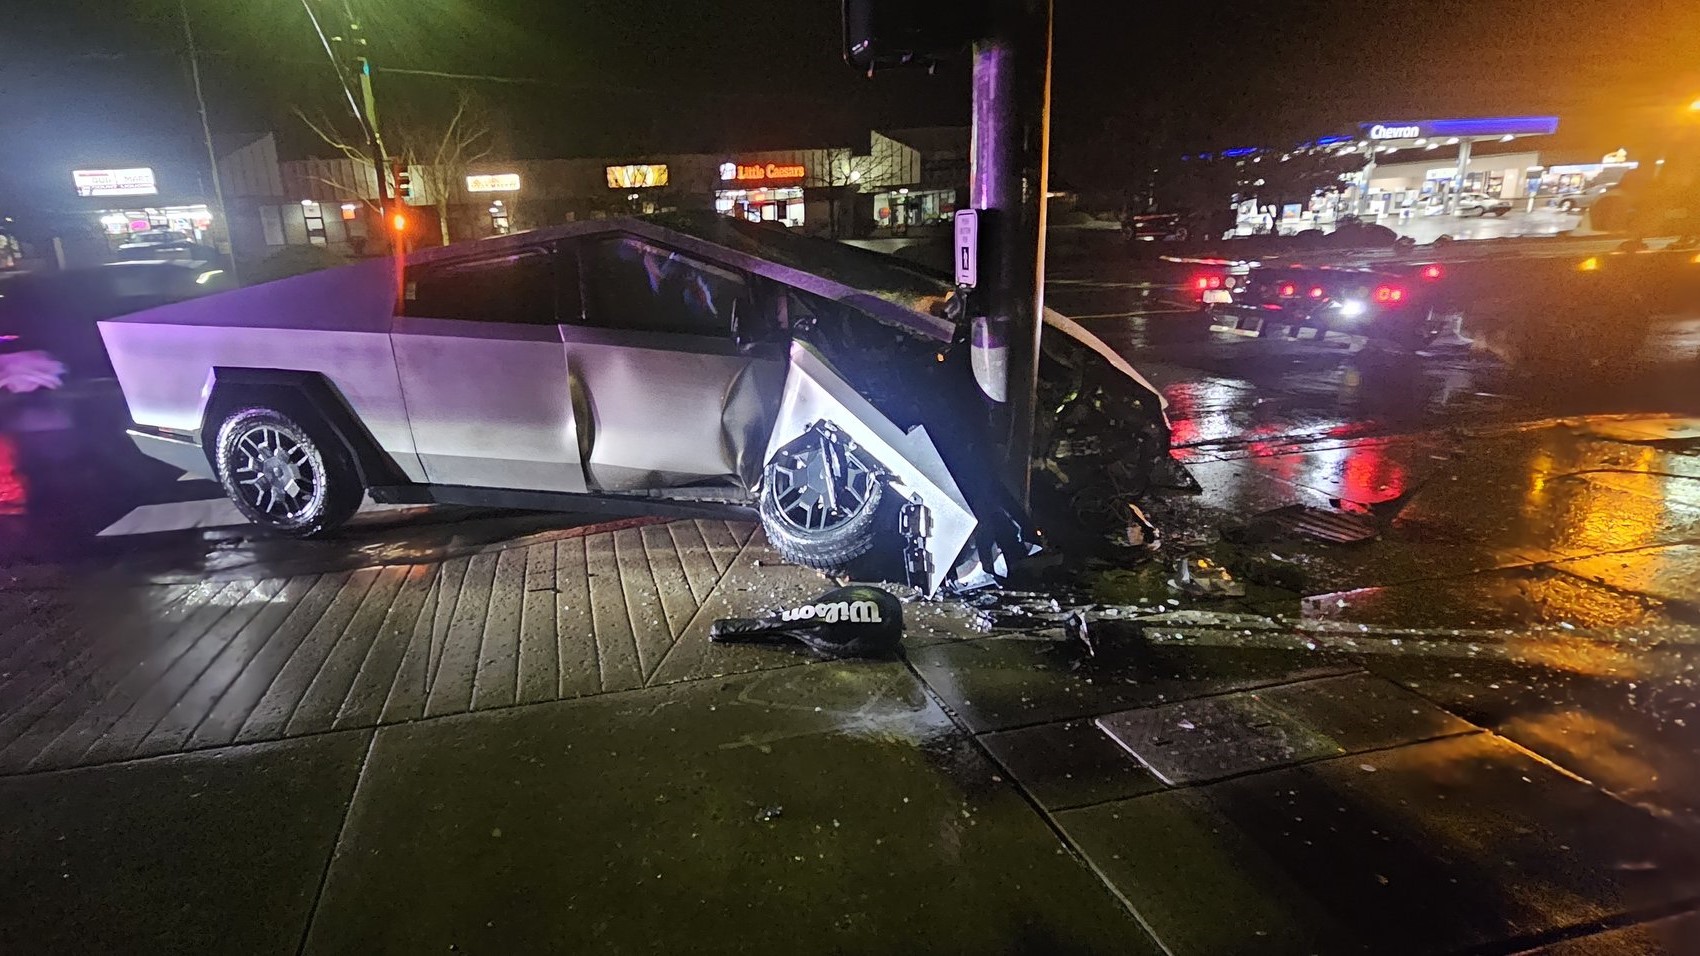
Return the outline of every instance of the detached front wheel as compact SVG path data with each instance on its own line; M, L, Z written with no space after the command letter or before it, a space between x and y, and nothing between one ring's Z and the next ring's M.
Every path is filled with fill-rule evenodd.
M769 541L788 562L834 572L872 549L877 533L876 522L885 482L878 465L829 423L821 422L777 452L765 469L759 511Z
M335 530L354 514L365 492L359 474L346 449L334 437L277 409L250 406L231 413L219 428L215 456L216 472L226 493L245 517L256 524L293 537L312 537Z

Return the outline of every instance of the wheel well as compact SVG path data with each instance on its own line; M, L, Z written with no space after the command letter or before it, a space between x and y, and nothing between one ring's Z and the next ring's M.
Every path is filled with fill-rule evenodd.
M284 370L217 367L213 371L214 383L203 413L200 441L210 464L216 461L217 428L234 409L252 405L270 407L299 414L311 414L328 427L354 460L363 484L368 487L408 484L410 480L381 449L338 390L322 373Z

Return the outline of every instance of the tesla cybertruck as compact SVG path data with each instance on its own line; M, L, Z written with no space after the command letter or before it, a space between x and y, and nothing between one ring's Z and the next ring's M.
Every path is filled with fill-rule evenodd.
M977 384L964 296L948 279L893 257L706 213L585 222L414 252L399 265L389 258L303 275L107 320L100 328L132 417L131 439L151 456L219 482L244 517L277 533L307 537L333 532L370 496L375 501L757 519L786 560L829 571L861 567L933 591L982 583L1034 548L1031 519L999 483L989 405ZM1103 342L1071 321L1047 312L1035 441L1034 497L1080 513L1103 512L1173 470L1162 397Z

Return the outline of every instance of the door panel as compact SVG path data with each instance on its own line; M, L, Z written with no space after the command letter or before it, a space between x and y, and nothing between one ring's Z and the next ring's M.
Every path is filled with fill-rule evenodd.
M395 318L392 340L414 438L428 481L438 484L571 492L586 490L567 364L558 326L502 323L402 316Z
M585 474L592 490L634 491L720 481L745 488L754 480L784 385L785 365L779 348L741 351L729 341L711 337L566 326L562 330L570 378L581 387L590 418L582 425L586 438Z

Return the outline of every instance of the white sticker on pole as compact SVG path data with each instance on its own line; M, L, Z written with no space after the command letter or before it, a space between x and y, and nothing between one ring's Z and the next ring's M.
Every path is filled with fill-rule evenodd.
M967 288L977 287L978 275L978 229L979 223L978 210L970 208L958 210L954 216L955 254L955 280L958 285Z

